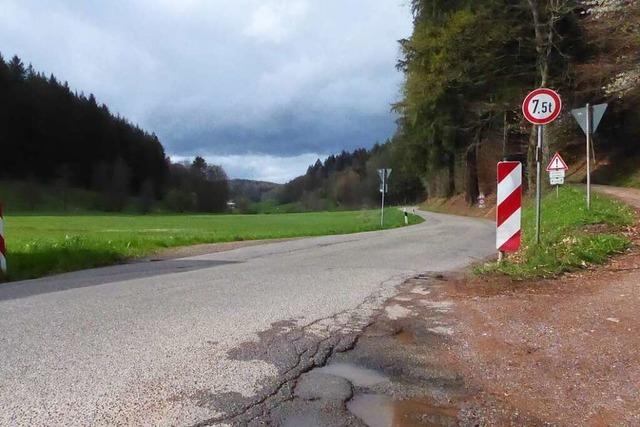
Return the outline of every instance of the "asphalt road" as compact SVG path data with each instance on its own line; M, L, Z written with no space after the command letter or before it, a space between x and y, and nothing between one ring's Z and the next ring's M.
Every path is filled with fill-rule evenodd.
M399 284L416 273L457 269L494 252L494 228L490 221L425 213L424 224L387 231L294 240L187 258L134 264L91 270L0 286L0 425L185 425L247 422L241 417L254 417L270 403L287 394L289 382L313 366L320 365L335 348L348 346Z

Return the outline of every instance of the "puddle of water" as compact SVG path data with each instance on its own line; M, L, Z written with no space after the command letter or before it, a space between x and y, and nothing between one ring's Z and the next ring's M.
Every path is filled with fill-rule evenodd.
M396 338L400 343L405 344L415 344L415 335L412 331L404 329L403 329L395 335Z
M389 378L374 370L347 363L335 363L317 369L314 371L334 375L347 379L355 386L364 387L368 387L389 381Z
M415 400L409 400L397 401L387 396L374 394L363 394L355 396L347 405L350 412L359 418L370 427L396 427L439 426L452 426L456 425L458 410L453 407L443 407L435 406L427 401Z

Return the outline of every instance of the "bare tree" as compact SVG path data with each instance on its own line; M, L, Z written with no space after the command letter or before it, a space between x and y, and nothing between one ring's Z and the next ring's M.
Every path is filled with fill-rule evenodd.
M576 5L574 0L526 0L531 13L534 30L534 37L535 47L537 54L537 64L539 75L539 87L547 87L550 81L550 64L552 55L554 52L566 58L566 56L559 47L559 42L563 37L558 31L558 23L574 10ZM537 145L536 132L536 126L532 125L529 139L528 150L528 164L532 166L535 162ZM531 190L535 189L534 180L533 168L529 166L528 183L528 188ZM544 149L544 153L540 153L544 158L548 157L548 144Z

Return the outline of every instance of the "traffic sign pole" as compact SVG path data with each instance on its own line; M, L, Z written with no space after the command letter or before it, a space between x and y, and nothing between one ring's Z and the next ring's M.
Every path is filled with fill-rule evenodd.
M382 175L382 196L381 201L382 199L381 210L381 228L385 227L384 226L384 208L385 200L386 180L386 171L385 169Z
M547 88L539 88L529 93L523 102L522 109L525 118L537 127L538 136L536 150L536 243L540 243L541 205L541 172L542 150L544 126L556 120L560 114L562 109L562 101L557 92Z
M587 209L590 210L591 200L591 184L590 167L591 169L590 160L591 130L591 125L592 121L591 116L591 107L589 103L586 106L586 160L587 182Z
M378 169L378 173L381 183L380 191L381 193L381 227L385 226L384 225L384 215L385 195L388 190L388 183L389 177L393 169L388 169Z
M540 244L541 208L541 157L542 151L544 125L538 125L537 130L538 134L536 152L536 243Z
M579 125L586 135L586 161L587 201L587 208L589 211L591 204L591 154L594 153L594 161L595 159L595 154L592 147L593 145L592 136L596 131L607 109L608 105L607 103L594 105L586 104L586 107L572 110L572 114Z

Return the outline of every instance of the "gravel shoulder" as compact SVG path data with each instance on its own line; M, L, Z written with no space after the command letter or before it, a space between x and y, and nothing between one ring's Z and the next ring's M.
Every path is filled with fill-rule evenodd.
M309 400L302 392L270 415L276 424L292 413L304 414L312 421L323 407L340 414L346 425L391 425L404 426L431 425L640 426L640 354L637 350L640 346L640 229L635 226L625 230L633 243L631 248L605 265L585 269L553 279L516 282L500 277L479 277L465 272L419 275L404 283L348 351L333 355L327 363L339 376L351 381L352 391L349 398L342 388L336 386L333 400L326 394L315 393L316 400ZM640 209L640 190L597 187L598 191L614 196ZM357 371L364 369L386 379L372 384L358 384L358 377L344 367ZM314 373L310 378L302 377L302 391L310 389L310 381L318 386L329 380Z

